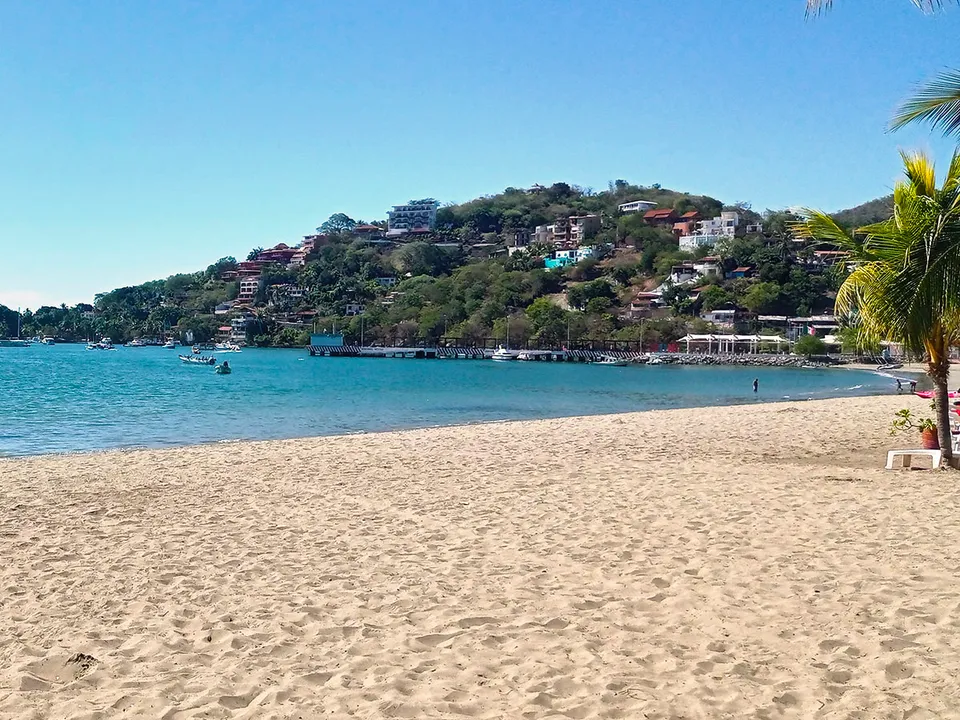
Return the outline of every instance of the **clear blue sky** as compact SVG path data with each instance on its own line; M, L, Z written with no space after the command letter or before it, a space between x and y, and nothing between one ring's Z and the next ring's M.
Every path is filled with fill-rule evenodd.
M801 0L648 0L643 2L514 0L356 0L352 3L265 0L63 1L6 0L0 11L0 302L12 306L87 301L97 292L204 267L224 255L244 256L251 247L294 242L336 211L367 220L383 218L389 205L424 196L457 202L512 186L565 181L599 189L617 178L752 202L755 210L801 204L835 210L887 193L898 174L897 147L932 149L943 163L951 145L923 128L885 134L889 114L914 83L960 60L954 46L960 34L960 8L926 18L905 0L876 2L841 0L827 17L806 22Z

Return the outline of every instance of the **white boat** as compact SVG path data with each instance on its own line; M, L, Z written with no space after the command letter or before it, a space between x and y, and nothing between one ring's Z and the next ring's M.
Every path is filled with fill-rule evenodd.
M188 356L184 355L179 355L179 359L186 364L203 365L211 366L216 365L216 358L199 355L192 355Z
M43 337L41 341L40 340L41 344L46 345L54 345L56 340L52 337Z
M175 341L171 339L166 342L163 346L164 349L175 349L176 347L176 343Z
M214 350L221 352L234 352L236 353L241 352L241 347L237 345L232 343L218 343L214 346Z
M135 339L127 343L125 347L146 347L148 344L139 338L135 338Z
M609 366L624 367L628 364L627 361L622 359L611 356L601 356L598 360L593 361L591 364Z
M512 361L515 359L515 355L508 349L507 349L502 346L499 346L493 354L491 359L495 361Z
M93 343L88 343L86 347L87 350L115 350L115 349L110 338L102 338L99 342Z
M0 347L27 347L31 344L27 340L19 339L0 339Z

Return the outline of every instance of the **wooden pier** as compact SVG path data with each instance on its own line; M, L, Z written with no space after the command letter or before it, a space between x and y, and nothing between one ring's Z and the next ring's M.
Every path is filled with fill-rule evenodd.
M443 346L425 347L380 347L351 345L331 346L309 345L308 349L311 356L318 357L354 357L377 358L481 360L492 358L496 348ZM539 362L593 362L605 357L613 357L630 361L646 356L638 350L612 349L607 350L587 349L507 349L515 360Z

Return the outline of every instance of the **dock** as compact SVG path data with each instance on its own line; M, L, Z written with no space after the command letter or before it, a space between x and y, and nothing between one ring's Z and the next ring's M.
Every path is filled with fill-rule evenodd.
M411 359L483 360L492 358L496 348L435 346L431 347L391 347L347 345L317 345L311 344L308 348L309 354L314 357L388 358ZM507 349L515 360L539 362L592 362L605 357L612 357L632 361L645 357L645 353L635 350L555 349L542 350L520 349Z

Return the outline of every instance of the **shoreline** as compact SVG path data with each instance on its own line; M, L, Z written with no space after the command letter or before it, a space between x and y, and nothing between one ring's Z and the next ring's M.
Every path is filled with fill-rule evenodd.
M567 415L556 415L537 418L511 418L457 422L446 424L423 425L296 436L277 438L232 438L158 446L144 445L124 447L109 447L45 453L8 454L0 453L0 466L5 462L33 458L56 458L106 454L110 453L127 454L140 452L171 451L190 448L200 448L252 443L281 443L347 437L377 436L392 433L402 433L445 428L465 428L557 420L616 417L683 410L710 410L714 409L819 402L842 399L865 398L906 397L909 393L898 394L877 392L864 394L823 397L797 398L781 396L767 400L746 396L739 402L734 402L667 408L653 408L632 410L620 412L608 412ZM829 366L811 369L835 369Z

